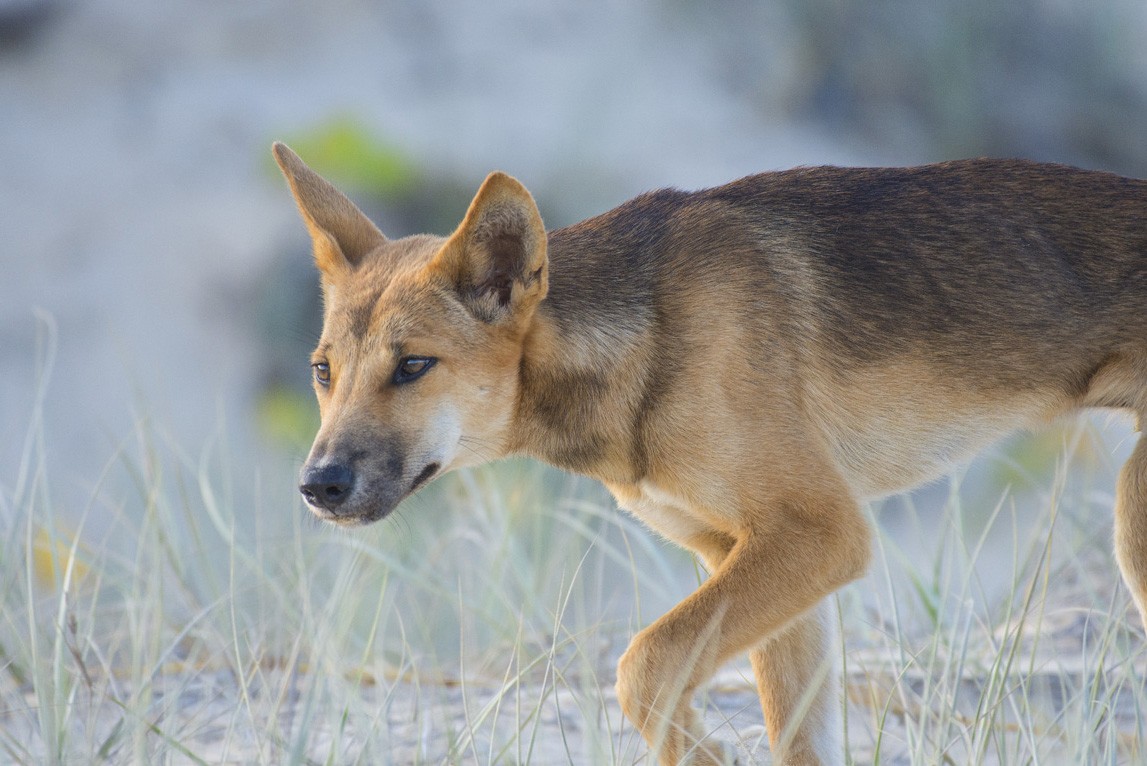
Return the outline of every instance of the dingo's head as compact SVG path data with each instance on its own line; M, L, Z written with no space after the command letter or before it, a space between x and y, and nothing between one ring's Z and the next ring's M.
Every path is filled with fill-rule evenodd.
M357 207L280 143L273 152L290 185L312 239L324 297L324 328L311 362L322 424L300 475L300 492L318 517L344 525L364 524L384 517L405 497L433 477L454 468L491 459L504 453L514 412L523 339L537 306L547 291L546 233L537 208L528 191L512 177L496 172L485 180L458 229L450 237L418 236L389 241Z

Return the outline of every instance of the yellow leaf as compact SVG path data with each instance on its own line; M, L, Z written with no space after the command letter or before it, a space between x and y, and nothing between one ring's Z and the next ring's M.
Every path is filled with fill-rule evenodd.
M76 558L72 560L74 535L58 530L51 532L44 528L36 529L32 543L32 569L35 582L46 588L56 588L65 576L70 562L72 569L71 579L73 584L82 582L91 569L80 557L82 548L76 545Z

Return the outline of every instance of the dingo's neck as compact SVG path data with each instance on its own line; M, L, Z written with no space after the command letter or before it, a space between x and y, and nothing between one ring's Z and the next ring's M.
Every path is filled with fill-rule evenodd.
M523 346L518 403L509 450L532 455L558 466L609 481L636 481L643 472L644 455L639 443L637 422L642 416L650 358L649 347L655 313L650 288L634 283L632 254L589 247L581 226L575 258L564 246L569 229L551 234L549 289L546 299L540 304Z

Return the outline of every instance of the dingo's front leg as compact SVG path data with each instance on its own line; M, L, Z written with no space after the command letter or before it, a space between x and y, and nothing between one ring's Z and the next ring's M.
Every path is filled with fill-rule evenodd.
M750 653L769 736L774 762L788 765L803 764L829 764L839 762L843 757L841 706L837 663L834 656L836 639L834 598L825 599L812 611L796 620L778 634L767 639Z
M716 762L715 747L706 746L690 704L693 691L713 673L722 661L757 646L755 664L766 679L762 699L771 710L770 735L776 737L785 729L785 716L799 710L804 684L816 682L816 667L827 648L828 637L822 634L818 650L798 653L793 643L813 638L818 618L809 612L831 592L863 573L869 558L869 528L854 500L839 495L818 502L808 497L776 505L763 514L745 513L749 526L740 534L710 579L674 609L636 636L619 663L617 684L620 704L665 766L687 762L708 764ZM786 763L818 763L820 747L786 750ZM770 679L788 659L797 663L796 673L778 683ZM827 736L822 732L806 732L804 739L811 743ZM828 692L816 695L816 701L827 703ZM831 725L832 721L818 720L816 727ZM844 754L825 756L839 762Z
M749 653L755 675L774 762L789 764L828 764L838 761L843 753L840 688L836 658L836 613L832 598L826 598L809 613L797 618L780 632L766 639ZM716 571L731 550L732 540L720 535L705 535L689 541L689 547L702 556L710 572Z

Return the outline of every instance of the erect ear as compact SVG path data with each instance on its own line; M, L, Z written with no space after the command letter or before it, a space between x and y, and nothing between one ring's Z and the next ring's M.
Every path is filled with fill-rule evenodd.
M431 268L440 270L452 281L462 301L476 317L487 322L496 322L533 307L545 296L547 288L547 242L545 228L535 202L523 185L507 174L496 172L489 175L475 196L463 221L431 264Z
M286 145L275 141L272 148L274 156L290 186L304 221L312 237L316 264L326 277L333 277L357 265L365 254L386 241L384 235L349 199L328 182L312 170Z

